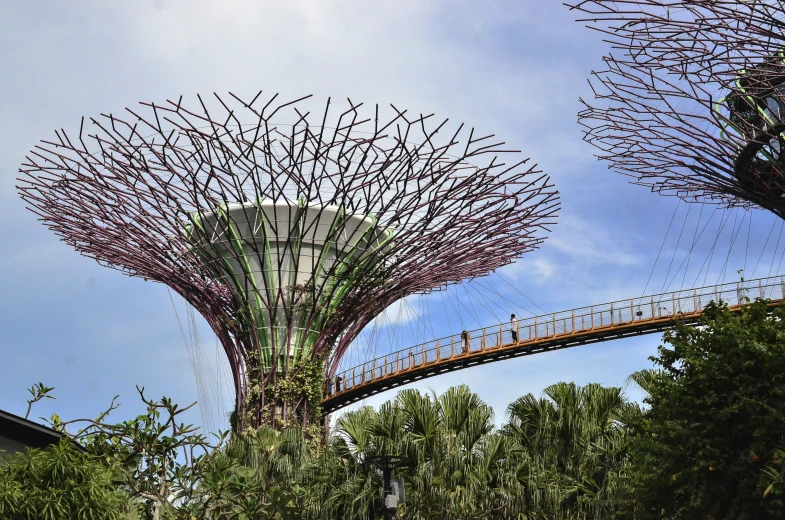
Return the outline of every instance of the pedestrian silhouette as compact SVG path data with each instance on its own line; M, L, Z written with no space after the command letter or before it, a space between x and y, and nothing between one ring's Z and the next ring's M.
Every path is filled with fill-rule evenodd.
M461 344L462 354L464 354L468 353L469 349L469 333L465 330L464 329L461 333Z

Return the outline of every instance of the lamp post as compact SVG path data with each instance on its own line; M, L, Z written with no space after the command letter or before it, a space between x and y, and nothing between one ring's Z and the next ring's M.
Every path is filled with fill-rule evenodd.
M399 485L393 493L391 476L394 469L408 465L408 460L403 457L391 455L378 455L369 457L367 460L382 472L383 488L383 502L384 520L392 520L393 514L397 509L399 501L403 502L403 496L402 481L399 481ZM371 519L376 518L372 508Z

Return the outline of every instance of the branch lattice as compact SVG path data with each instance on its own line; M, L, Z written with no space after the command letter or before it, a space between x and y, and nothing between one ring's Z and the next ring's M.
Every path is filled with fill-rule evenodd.
M780 0L584 0L570 5L591 28L600 32L613 49L604 58L605 68L591 74L595 101L586 103L578 118L585 130L585 139L600 149L599 158L610 162L610 167L659 193L675 195L689 201L713 202L731 206L761 206L785 218L785 186L782 133L785 128L785 59L785 3Z

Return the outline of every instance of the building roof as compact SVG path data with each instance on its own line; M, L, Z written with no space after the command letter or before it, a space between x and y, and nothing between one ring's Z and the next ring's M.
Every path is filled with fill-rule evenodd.
M32 448L45 448L60 441L64 434L53 429L5 411L0 410L0 436ZM77 443L73 444L81 451L86 451Z

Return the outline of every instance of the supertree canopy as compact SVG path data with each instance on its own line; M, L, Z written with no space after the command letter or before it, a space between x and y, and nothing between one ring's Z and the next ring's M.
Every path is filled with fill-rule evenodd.
M316 425L325 377L333 374L342 355L365 325L397 299L489 273L539 246L558 209L558 198L548 178L500 143L460 126L449 130L447 122L391 108L385 117L378 106L365 112L351 100L340 110L323 109L312 115L308 98L283 103L258 95L247 102L234 95L199 100L189 109L181 99L160 104L144 103L120 116L109 114L84 122L72 136L61 130L34 148L21 168L20 195L47 226L82 254L127 274L167 284L201 313L221 341L233 373L236 392L235 428L291 424Z
M785 219L785 22L785 2L772 0L585 0L570 6L582 12L583 21L603 33L613 50L604 58L606 67L593 75L592 86L597 98L578 115L586 130L585 139L601 149L600 158L608 160L612 168L661 193L678 195L686 200L717 202L732 206L761 206Z

